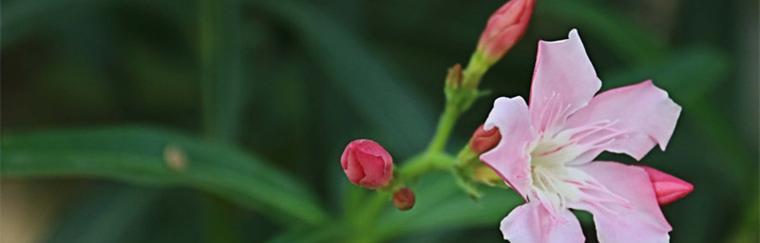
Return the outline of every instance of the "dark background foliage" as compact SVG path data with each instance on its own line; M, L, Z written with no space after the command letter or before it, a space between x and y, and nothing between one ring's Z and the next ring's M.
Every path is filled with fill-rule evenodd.
M446 67L467 61L489 14L502 4L501 0L464 1L442 0L344 0L306 1L226 0L222 1L2 0L2 98L3 242L19 242L19 226L45 242L244 242L315 240L322 234L349 234L339 227L310 228L299 223L352 213L350 195L363 193L349 186L336 163L345 144L353 138L368 137L383 143L399 162L425 147L443 104L442 86ZM685 108L667 152L654 151L642 161L696 184L692 195L663 209L674 228L673 242L758 242L758 1L648 0L644 1L538 0L532 24L523 40L485 76L482 86L493 93L477 102L458 124L450 150L455 151L484 119L495 96L527 96L538 39L563 39L571 28L578 28L606 89L652 79ZM483 217L457 205L478 205L456 190L424 179L418 189L420 205L407 216L389 210L385 231L393 242L499 242L498 220L514 205L514 199L488 194L480 207ZM144 161L161 161L161 148L168 142L177 144L205 169L179 176ZM424 201L446 191L445 207ZM85 163L91 160L110 164L96 169ZM632 162L629 158L604 154L608 158ZM589 238L593 238L593 227L586 221ZM45 161L37 165L18 161ZM270 216L285 214L302 218Z

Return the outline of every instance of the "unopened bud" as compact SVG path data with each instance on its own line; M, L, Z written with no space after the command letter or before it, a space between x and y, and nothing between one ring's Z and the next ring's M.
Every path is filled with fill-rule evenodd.
M475 181L491 186L503 185L503 179L492 169L484 163L480 163L473 169L472 173L472 177Z
M461 87L462 85L463 78L462 73L462 68L460 64L455 64L455 65L448 69L448 71L446 81L447 88L455 89Z
M661 205L666 205L684 197L694 190L694 188L692 184L663 172L647 166L641 166L648 174L657 198L658 203Z
M349 180L356 185L371 189L374 189L386 186L391 180L393 176L393 161L391 155L380 145L372 140L364 139L359 139L351 142L347 145L341 157L341 166Z
M470 146L473 151L478 154L481 154L495 147L499 143L501 139L501 135L497 127L494 127L489 130L485 130L483 125L480 125L473 134L470 142Z
M535 0L510 0L491 15L478 43L478 52L481 52L486 60L491 63L495 62L500 59L505 53L515 45L523 35L528 27L535 4Z
M410 209L414 207L415 201L415 197L414 192L410 189L406 187L400 189L393 193L393 198L392 200L395 207L402 211L405 211Z

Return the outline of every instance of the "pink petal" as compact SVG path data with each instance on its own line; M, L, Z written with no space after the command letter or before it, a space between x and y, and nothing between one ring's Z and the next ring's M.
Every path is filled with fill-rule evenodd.
M496 172L516 191L525 198L530 189L531 178L530 177L530 158L528 147L533 143L536 138L536 134L530 122L528 107L524 100L520 97L510 98L503 97L496 99L493 108L484 124L484 129L489 130L494 127L498 127L501 137L499 144L493 149L481 155L481 159Z
M349 144L343 154L341 160L342 167L350 181L358 183L361 179L365 177L364 170L361 165L356 158L355 150L352 150L353 146Z
M371 187L376 187L380 185L386 184L389 180L389 176L386 170L386 164L381 156L367 153L358 153L358 151L355 155L358 161L362 161L361 164L363 171L364 176L359 182L359 184Z
M535 201L532 201L517 207L510 212L508 216L503 219L500 226L504 239L514 243L554 243L552 242L563 243L584 242L585 238L578 220L569 210L562 210L557 214L552 214L541 204Z
M576 29L570 30L569 39L549 42L540 40L538 49L530 96L530 108L534 126L541 132L559 126L571 114L586 105L601 86L601 82L597 76L593 66L586 53Z
M595 157L602 150L620 153L626 153L639 160L645 155L657 144L664 150L674 130L680 113L681 107L668 97L667 92L653 85L652 81L645 81L640 83L606 91L594 97L588 105L571 116L567 122L567 127L577 127L600 122L610 122L610 128L619 132L624 132L624 136L617 136L590 157ZM598 132L586 139L593 140L610 135L609 132Z
M618 198L582 198L580 202L576 202L570 207L591 212L594 218L598 238L600 242L632 243L649 242L653 243L670 241L668 233L672 230L660 209L648 175L643 168L612 162L593 162L578 167L617 196L626 200L624 204L610 203L618 201Z

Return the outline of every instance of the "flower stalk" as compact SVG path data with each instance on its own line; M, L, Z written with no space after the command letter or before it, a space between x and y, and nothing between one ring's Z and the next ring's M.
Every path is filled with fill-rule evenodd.
M425 150L409 159L396 168L391 181L386 185L379 187L374 195L366 199L363 208L348 216L359 232L371 232L371 228L389 201L393 201L396 207L403 210L408 210L412 206L405 204L411 201L413 206L413 195L410 190L404 194L398 194L405 189L409 190L407 184L413 182L426 173L437 170L450 172L454 177L458 185L469 195L473 198L479 198L480 194L475 185L474 174L479 170L477 161L479 152L473 151L470 142L460 150L457 156L447 153L445 149L457 121L483 93L477 89L482 78L490 67L498 61L521 37L527 27L533 7L534 0L512 0L501 7L497 12L492 15L475 51L464 69L458 64L451 67L448 71L445 81L444 92L446 99L444 108L430 142ZM373 236L364 234L353 237L354 242L373 242Z

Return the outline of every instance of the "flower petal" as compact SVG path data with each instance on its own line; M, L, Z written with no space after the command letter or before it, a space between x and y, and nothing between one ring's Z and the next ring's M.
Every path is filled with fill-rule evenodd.
M489 130L497 126L502 137L499 143L495 148L481 155L480 159L493 169L501 177L516 191L525 199L530 190L531 179L530 176L530 155L528 149L531 144L536 140L536 134L530 122L530 118L527 105L522 97L509 98L501 97L495 100L493 108L484 124L484 129Z
M583 139L587 141L593 141L597 143L608 138L607 143L597 147L595 153L589 154L589 161L603 150L619 153L626 153L639 160L645 155L657 144L664 150L675 128L680 113L681 107L668 97L668 93L657 87L650 81L645 81L638 84L608 90L594 97L588 105L568 118L567 127L582 127L591 124L607 123L607 128L590 134Z
M501 229L504 239L514 243L550 243L559 242L563 243L584 242L585 238L578 220L569 210L563 210L556 214L552 214L540 203L533 201L517 207L510 212L509 215L502 220L500 229Z
M530 96L530 108L534 126L540 132L560 126L569 115L586 105L600 88L601 83L585 50L577 31L574 29L569 32L569 39L549 42L540 40L538 49Z
M648 175L643 168L614 162L593 162L577 167L589 175L611 192L625 200L621 205L618 198L586 197L570 206L573 208L590 211L593 215L599 242L633 243L644 242L656 243L669 241L669 233L672 229L660 209Z

